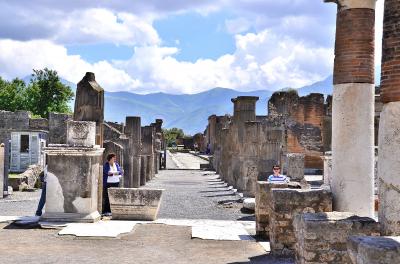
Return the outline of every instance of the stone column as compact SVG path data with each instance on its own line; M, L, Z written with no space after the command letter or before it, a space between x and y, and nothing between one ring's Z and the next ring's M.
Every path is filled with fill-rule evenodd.
M374 192L373 188L374 170L374 57L374 42L375 0L325 0L325 2L336 2L338 6L335 52L333 102L332 125L332 150L333 154L332 181L332 190L334 197L334 210L352 212L362 216L374 216Z
M147 157L146 160L147 165L146 166L146 180L149 181L154 177L154 152L153 148L154 142L154 135L153 130L155 129L151 126L146 126L142 128L142 134L143 132L142 139L142 144L143 142L142 149L142 155L144 155Z
M136 188L140 187L140 182L141 160L141 117L126 117L126 122L125 133L129 139L129 152L130 156L128 161L125 160L125 162L128 162L129 171L129 175L126 175L125 179L128 180L124 187L132 188Z
M304 165L305 155L301 153L288 153L287 156L287 176L289 176L292 181L300 181L304 180Z
M385 235L400 235L400 179L399 175L400 167L400 123L399 119L400 115L400 77L399 73L400 63L400 5L399 1L391 0L385 0L383 35L382 67L381 80L381 97L384 104L380 119L379 130L379 160L378 165L379 187L379 198L380 202L379 209L379 220L382 225L382 230Z
M100 219L100 215L97 210L98 206L98 183L99 175L102 175L102 156L104 149L95 144L96 136L96 126L95 122L79 122L71 121L67 123L67 145L49 145L45 150L47 157L48 165L47 186L45 214L40 218L45 221L84 222L93 222Z
M4 170L5 172L4 162L5 158L4 145L3 143L0 143L0 198L3 198L4 194L4 177L5 175Z

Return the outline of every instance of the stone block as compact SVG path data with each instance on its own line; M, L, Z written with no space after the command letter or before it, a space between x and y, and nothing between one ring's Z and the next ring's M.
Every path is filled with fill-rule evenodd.
M92 147L95 145L96 135L96 124L95 122L85 121L69 121L67 124L67 145L77 147Z
M379 236L379 224L371 218L365 217L360 217L352 213L342 212L327 212L325 213L306 213L296 216L293 223L296 237L296 263L302 264L305 263L315 263L334 264L338 263L345 264L352 264L347 253L347 241L349 236L354 235L372 236L371 235Z
M271 193L271 204L269 213L270 219L270 235L271 249L274 254L283 255L294 255L295 246L296 242L296 238L293 225L293 221L296 215L304 213L329 212L332 211L332 194L328 190L322 189L272 189Z
M159 189L149 189L127 188L109 188L108 190L110 203L112 214L113 219L122 220L147 220L152 221L157 219L157 215L160 207L162 195L163 190Z
M288 188L299 189L301 188L300 184L295 182L279 184L280 183L270 183L266 181L258 181L257 184L256 196L255 205L256 227L256 234L264 239L269 239L269 212L271 204L271 190L274 188Z
M379 264L396 263L400 263L400 237L382 237L360 236L352 236L348 238L347 247L347 251L350 258L353 264Z
M100 219L100 215L98 211L98 181L102 174L102 156L104 149L98 147L94 148L82 147L68 147L56 145L50 145L45 150L47 157L48 164L47 185L45 212L40 219L44 221L81 222L93 222Z
M291 153L287 154L287 176L289 176L292 181L302 181L304 178L304 161L305 155L301 153Z

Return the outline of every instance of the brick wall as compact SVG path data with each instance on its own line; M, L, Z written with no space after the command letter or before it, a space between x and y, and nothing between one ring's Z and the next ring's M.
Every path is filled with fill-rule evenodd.
M374 31L375 11L376 10L370 9L354 8L356 9L347 9L339 10L337 17L335 54L334 73L334 84L355 83L374 83L374 39L375 35Z
M398 26L398 22L400 14L400 5L399 1L393 0L385 0L385 10L383 32L382 66L381 79L381 95L383 103L398 101L400 101L400 51L399 53L400 45L400 27Z

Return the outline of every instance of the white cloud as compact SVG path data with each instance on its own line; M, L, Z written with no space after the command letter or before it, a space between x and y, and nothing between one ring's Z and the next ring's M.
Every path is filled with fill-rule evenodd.
M24 77L32 73L32 69L41 69L45 67L56 70L62 78L77 83L84 75L88 71L96 72L96 78L101 85L108 91L125 90L133 90L140 85L139 81L132 78L125 72L116 68L110 63L106 61L102 61L92 64L85 61L78 55L68 55L65 47L55 44L49 41L41 40L29 41L25 42L9 40L0 40L0 76L10 79L17 76Z
M228 32L232 34L235 34L244 32L251 28L251 22L247 20L247 19L243 17L238 17L240 18L230 19L225 21L225 25Z

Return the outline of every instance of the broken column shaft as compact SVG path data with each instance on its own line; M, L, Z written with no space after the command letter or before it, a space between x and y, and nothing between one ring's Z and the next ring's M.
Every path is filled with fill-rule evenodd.
M129 171L127 176L125 174L124 181L124 187L131 188L136 188L140 187L141 160L141 117L126 117L126 122L125 133L129 139L129 159L124 161L128 164Z
M400 77L399 73L400 63L400 5L399 1L393 0L385 0L383 35L382 65L381 80L381 97L384 104L379 126L379 160L378 164L379 186L379 198L380 202L379 209L379 217L384 235L400 235L400 176L399 178L400 164L399 160L400 152L400 124L399 120L400 112Z
M352 212L362 216L374 216L374 194L373 190L374 168L374 42L375 0L325 0L325 2L336 2L338 6L335 52L333 102L332 125L333 129L332 136L333 167L332 172L332 190L334 197L334 210Z

